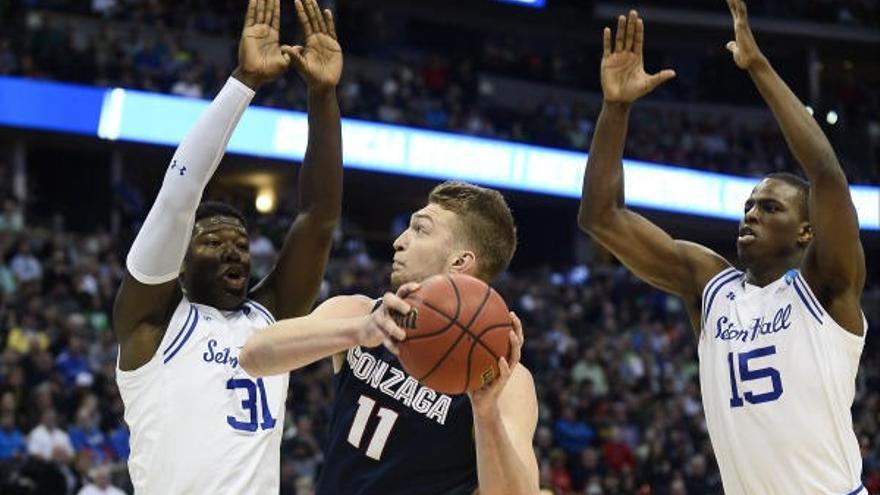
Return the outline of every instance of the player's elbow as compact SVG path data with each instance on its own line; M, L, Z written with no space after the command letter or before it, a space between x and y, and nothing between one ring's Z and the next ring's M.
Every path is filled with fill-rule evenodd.
M582 206L578 215L578 225L581 230L589 235L594 236L598 233L607 228L613 216L613 212L609 211L603 211L594 207L586 207Z

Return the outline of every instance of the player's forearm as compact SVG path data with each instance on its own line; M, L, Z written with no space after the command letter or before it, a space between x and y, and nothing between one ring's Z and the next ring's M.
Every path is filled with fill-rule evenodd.
M186 134L174 154L157 197L130 251L127 262L129 270L141 283L155 284L162 283L177 277L190 237L195 211L201 199L204 189L218 166L233 131L255 93L235 78L230 78L212 102Z
M808 177L813 181L837 176L846 179L838 163L832 146L814 118L808 113L804 105L781 78L764 56L749 68L749 73L755 85L777 120L792 153L803 168Z
M531 495L537 493L537 480L530 476L525 464L520 458L507 432L500 413L497 411L480 414L474 413L474 425L479 487L479 495Z
M623 169L622 162L630 105L605 102L598 118L591 145L585 173L578 220L582 229L589 231L595 225L608 217L608 212L624 206L623 187Z
M335 88L317 89L308 90L308 106L309 138L300 176L300 188L299 193L301 209L313 219L332 229L339 220L341 213L342 181L343 171L342 163L341 120Z
M306 316L281 321L257 333L250 338L242 349L239 356L241 366L247 373L254 377L273 375L295 370L354 347L358 344L358 332L362 328L363 318L352 318L330 319Z

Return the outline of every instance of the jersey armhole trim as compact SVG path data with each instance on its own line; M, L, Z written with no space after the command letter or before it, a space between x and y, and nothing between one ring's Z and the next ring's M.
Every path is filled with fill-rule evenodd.
M194 310L190 324L186 334L180 342L174 347L173 343L163 353L164 358L162 363L166 364L173 359L176 355L185 345L190 338L199 320L199 313L198 308L194 305L192 305ZM189 318L186 322L190 322ZM174 350L170 350L173 346Z
M149 373L158 367L160 353L157 351L150 360L134 370L122 370L119 366L120 352L117 352L117 356L115 369L117 381L128 382L135 380Z
M260 312L268 320L270 324L275 324L276 320L270 311L264 306L256 301L252 299L247 299L245 304L250 304L253 308Z
M701 323L704 327L712 305L717 294L722 287L732 281L740 277L742 273L732 267L721 272L709 281L703 291Z
M802 273L798 271L793 284L800 298L812 315L824 326L824 320L826 319L832 323L835 328L830 328L832 337L842 341L856 351L861 352L868 332L868 322L863 310L861 313L863 325L863 332L861 336L853 334L845 329L831 317L818 301L809 285L803 277ZM813 311L816 310L823 318L819 319ZM814 305L812 310L810 307L810 302ZM805 294L801 294L802 289Z

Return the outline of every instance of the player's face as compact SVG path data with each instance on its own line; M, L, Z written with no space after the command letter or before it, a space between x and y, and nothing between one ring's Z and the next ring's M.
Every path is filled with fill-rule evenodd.
M239 306L246 297L250 272L250 263L249 242L246 230L237 218L223 216L215 216L202 219L196 223L193 236L185 262L182 277L190 299L222 309L231 310Z
M779 180L769 178L761 181L753 190L744 207L744 217L740 224L737 242L737 250L740 260L747 266L758 260L772 260L788 257L802 249L809 238L808 222L803 219L800 204L799 192L796 187Z
M392 266L391 285L394 290L407 282L419 282L431 276L447 272L452 256L454 244L453 226L457 220L455 214L432 203L412 214L409 226L394 242L395 253Z

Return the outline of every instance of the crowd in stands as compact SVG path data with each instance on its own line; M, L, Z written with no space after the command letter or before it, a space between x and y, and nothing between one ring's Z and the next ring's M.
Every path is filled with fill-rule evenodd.
M595 46L523 37L456 31L443 34L423 23L401 28L378 13L351 9L341 14L339 25L347 52L392 66L383 76L349 67L338 90L344 116L576 150L588 150L598 109L598 54ZM65 2L33 0L31 6L108 18L97 30L80 29L74 19L41 14L41 10L23 10L9 28L0 30L0 73L108 86L117 86L206 98L213 96L234 67L232 44L242 15L239 2L179 2L95 0L89 8L74 9ZM691 112L688 107L638 105L634 110L626 157L748 176L758 172L799 170L769 112L759 118L735 119L723 112ZM832 87L826 100L838 101L839 127L831 136L852 183L880 184L880 92L852 77ZM657 90L656 99L669 102L754 103L755 94L746 78L738 75L726 52L722 50L698 57L697 70ZM492 76L593 92L578 103L563 102L549 95L529 104L517 104L498 94ZM255 100L256 104L298 110L306 108L302 87L293 76L262 89ZM193 32L217 37L218 42L229 43L229 57L219 60L198 53L184 34ZM670 53L648 53L657 64L671 64ZM290 15L283 32L296 33ZM789 83L804 86L805 77L791 77ZM133 22L137 29L117 26L116 21ZM449 46L436 46L439 38ZM395 29L411 34L403 37Z
M826 23L834 23L847 25L876 26L880 25L880 4L875 0L798 0L782 2L770 0L749 0L747 3L750 15L783 18L790 20L803 20ZM709 2L696 2L685 0L641 0L640 4L695 10L717 10L717 5ZM615 0L616 3L624 4L623 0Z
M534 443L540 464L542 486L559 495L708 495L722 492L701 406L695 341L680 300L651 289L617 266L597 265L564 268L530 267L503 276L494 285L523 320L526 338L523 362L534 374L539 400L540 420ZM126 236L101 232L75 233L64 230L62 221L40 229L25 222L20 205L9 199L0 213L0 492L12 494L23 473L56 483L56 494L115 494L114 487L132 493L124 465L129 453L123 407L114 379L117 348L111 326L112 302L123 271ZM322 453L333 397L333 371L329 359L292 375L282 446L282 494L310 495L324 461ZM388 281L388 257L371 251L353 226L338 232L320 298L349 293L380 294ZM860 369L853 416L864 459L864 481L871 494L880 493L880 361L869 358L878 352L878 340L869 337ZM282 213L252 221L253 278L266 274L291 217ZM875 279L866 291L864 308L870 322L880 321L880 287Z

